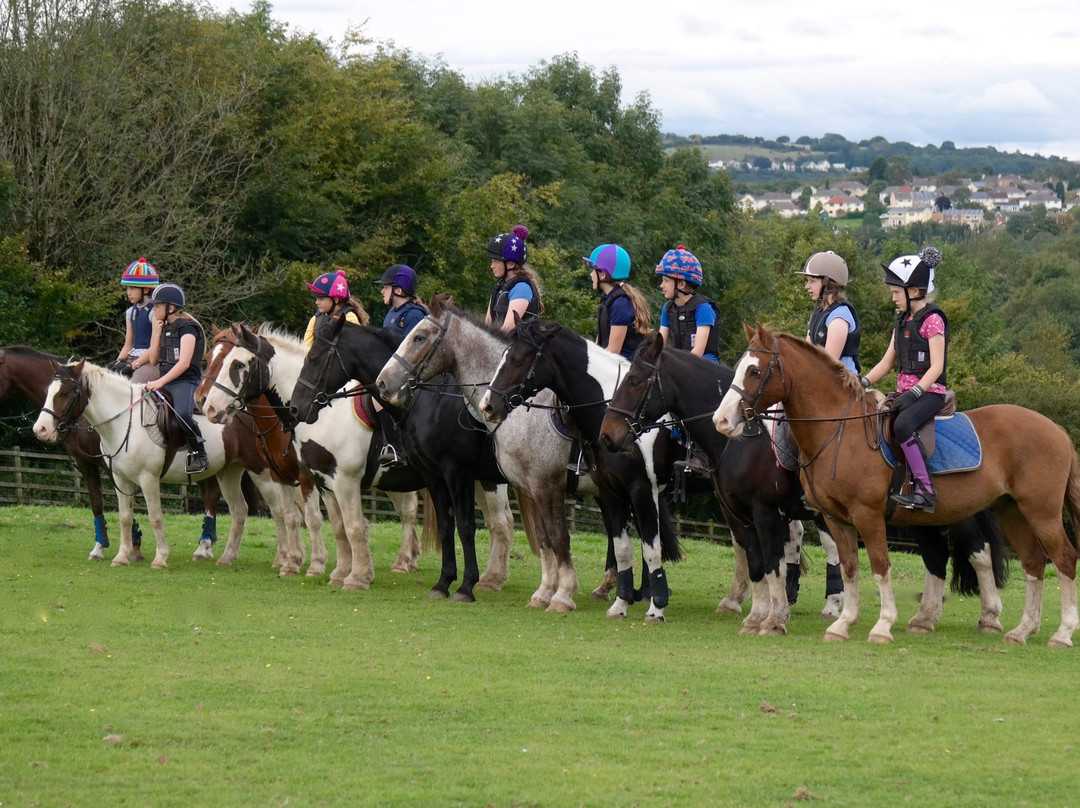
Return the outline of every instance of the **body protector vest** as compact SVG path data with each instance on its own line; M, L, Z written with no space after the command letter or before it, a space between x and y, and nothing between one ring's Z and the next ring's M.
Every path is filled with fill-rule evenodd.
M926 317L933 313L939 314L945 325L946 354L944 367L936 383L947 386L946 375L947 364L948 322L943 311L935 303L929 303L910 320L905 321L906 313L899 313L894 333L894 344L898 359L900 371L920 376L931 367L929 341L920 335L919 331Z
M201 365L205 350L205 338L201 325L192 318L182 317L173 322L164 326L160 347L161 351L160 368L162 377L177 364L180 355L181 339L185 334L192 334L197 339L189 367L177 378L197 384L201 381Z
M598 310L598 334L597 343L600 347L607 348L610 340L610 307L618 297L628 297L625 291L620 287L616 286L613 290L602 302ZM641 342L643 335L635 330L632 323L627 331L621 352L624 356L633 354Z
M150 346L152 336L152 329L151 316L152 306L141 306L133 305L128 308L127 312L128 322L132 325L133 343L133 349L131 353L134 357L140 355Z
M518 283L526 283L532 290L533 296L528 305L523 320L533 319L539 315L539 294L526 275L512 278L502 277L496 283L489 302L492 315L493 325L500 326L504 323L509 307L509 293Z
M393 329L403 337L406 333L406 320L408 315L413 312L419 313L419 319L422 319L428 315L428 309L411 300L398 307L389 311L384 321L383 327Z
M704 353L719 357L718 342L718 334L720 323L719 311L714 302L699 293L695 293L684 305L678 306L673 299L665 303L672 347L690 351L694 348L693 339L697 331L696 309L703 303L709 304L716 314L716 323L711 327Z
M852 305L844 299L838 299L826 309L815 308L809 320L808 331L811 344L824 348L826 344L828 334L826 324L828 317L838 308L847 308L855 324L854 330L848 333L841 355L851 358L857 373L861 372L860 352L861 330L860 322L857 313Z

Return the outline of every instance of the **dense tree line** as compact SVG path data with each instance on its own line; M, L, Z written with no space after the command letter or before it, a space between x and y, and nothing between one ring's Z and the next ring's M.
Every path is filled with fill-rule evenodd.
M1075 412L1080 340L1070 315L1080 302L1080 237L1068 222L1036 215L1012 228L960 239L935 231L834 230L826 221L749 218L736 210L730 176L712 171L693 144L666 151L658 114L645 94L624 105L618 72L594 69L571 54L544 61L524 73L471 84L439 61L370 42L354 31L336 51L313 37L288 35L263 3L244 14L216 15L199 6L143 0L11 0L0 12L0 336L0 344L24 342L65 354L111 359L121 343L119 273L135 257L144 256L190 292L191 308L204 322L272 320L298 331L312 312L304 281L332 267L345 268L353 289L378 318L383 308L373 282L389 263L407 262L419 271L421 297L448 290L466 307L482 312L493 281L482 249L490 236L520 223L532 230L530 260L544 280L546 314L590 335L595 329L596 302L580 258L602 241L622 243L633 258L631 282L646 292L657 314L661 301L651 270L667 249L684 243L706 267L705 293L721 304L724 360L734 362L743 343L740 322L760 320L796 332L804 332L809 305L795 270L817 249L834 249L852 268L851 293L863 317L868 362L881 354L892 319L879 264L934 240L945 248L939 296L953 327L950 377L964 407L1005 400L1040 409L1080 438L1080 417ZM886 150L878 138L865 147Z

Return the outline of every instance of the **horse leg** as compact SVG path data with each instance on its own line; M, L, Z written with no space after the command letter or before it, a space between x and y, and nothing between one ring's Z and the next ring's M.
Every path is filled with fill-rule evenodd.
M550 486L546 512L541 515L552 528L550 549L553 554L552 562L557 582L557 588L546 611L563 613L577 610L573 597L579 586L578 577L573 563L571 551L571 540L566 523L564 499L564 483L561 478L557 486Z
M860 603L858 587L859 571L858 546L858 534L853 526L826 519L827 527L836 544L844 587L843 607L837 618L826 630L824 641L843 641L848 639L850 627L858 620Z
M893 641L891 629L898 616L894 593L891 581L891 565L888 552L885 525L881 513L864 511L853 515L858 532L866 548L875 582L878 588L880 605L878 620L869 632L868 641L878 643L889 643Z
M132 548L131 539L131 526L133 518L133 512L134 498L133 493L123 490L130 486L134 489L134 482L124 480L116 488L120 528L120 548L110 566L126 566L130 564Z
M590 593L590 597L596 600L609 601L611 592L617 587L617 563L615 559L614 542L610 535L607 542L607 548L604 571L600 584Z
M140 475L140 484L148 513L149 520L155 537L155 556L151 564L151 568L157 570L166 569L170 550L165 533L163 515L160 496L160 482L156 474L147 472Z
M418 520L418 500L415 492L386 492L392 501L402 526L402 539L398 554L394 563L391 568L391 572L408 573L419 570L418 560L420 553L420 543L416 528Z
M613 604L606 610L606 616L613 619L626 618L629 608L636 600L634 589L634 550L633 541L629 533L629 508L618 498L613 496L606 490L602 490L596 498L599 505L615 560L616 576L616 594Z
M750 582L746 552L743 548L734 538L733 533L734 567L732 582L727 594L720 601L716 609L716 613L724 613L741 614L742 610L741 605L750 594Z
M920 553L926 569L923 590L919 600L919 610L908 622L907 631L914 634L927 634L932 632L941 616L945 588L948 554L947 540L942 528L934 526L916 526L912 528L916 537Z
M819 529L819 539L826 556L826 593L825 604L820 614L822 618L835 619L839 616L843 606L843 591L844 587L839 560L839 556L836 544L823 521L819 516L815 521Z
M323 519L318 491L312 480L302 475L300 485L296 490L297 505L303 513L303 521L308 530L311 549L311 558L305 577L318 577L324 575L328 556L322 533L323 527Z
M1020 622L1015 628L1004 635L1003 640L1007 643L1026 644L1028 638L1037 632L1040 626L1043 595L1043 581L1046 563L1046 552L1038 541L1033 529L1014 503L994 510L1009 543L1021 564L1025 575L1025 601Z
M542 480L535 486L530 484L526 486L515 485L515 491L525 530L540 559L541 569L541 580L539 588L532 594L527 606L534 608L548 608L557 588L557 567L552 547L552 532L557 529L557 525L548 520L545 496L536 497L530 492L537 491L542 493L547 490L547 484Z
M476 588L483 591L500 591L509 576L509 558L514 536L514 521L507 494L508 488L505 484L497 486L493 491L489 492L478 482L476 488L484 517L490 536L490 546L487 567L477 583Z
M109 546L108 529L104 509L104 502L101 484L101 467L80 452L72 451L69 445L69 451L75 462L77 468L84 480L89 496L91 509L94 517L95 533L94 545L87 560L104 560L103 550Z
M802 522L798 520L789 520L788 525L788 537L784 545L783 570L786 595L789 606L797 603L804 558L803 549L803 539L805 535L805 529Z
M206 560L213 560L213 549L217 539L216 526L216 517L221 497L221 490L216 477L208 477L198 482L200 489L204 511L203 524L199 540L192 558L193 561Z
M442 544L442 564L439 579L429 592L429 599L448 598L451 585L457 577L456 558L456 550L454 538L455 524L452 511L453 507L451 495L444 481L428 486L435 508L439 534Z
M243 491L242 479L245 469L235 462L221 469L217 476L221 492L229 506L230 516L230 528L225 550L217 562L218 566L227 565L237 558L249 509ZM252 475L252 479L258 484L256 475ZM265 472L265 479L269 480L269 473ZM268 505L272 501L267 499Z
M342 476L337 479L334 498L339 508L348 547L346 554L349 562L348 571L341 580L342 589L348 591L367 590L374 578L375 571L370 551L369 524L363 512L360 480L351 476ZM331 578L332 584L338 572L336 568ZM339 556L339 567L343 564Z
M791 540L792 532L789 522L776 507L761 501L754 501L754 520L761 547L763 570L768 593L768 613L758 629L760 635L786 635L786 624L790 616L790 606L786 578L788 567L785 561L785 550ZM795 534L795 540L798 544L800 561L796 565L801 564L801 522Z
M461 584L451 598L452 603L475 603L474 588L480 576L475 545L476 522L475 513L476 507L473 481L463 483L464 477L460 474L452 474L452 486L451 493L458 534L462 548L464 571Z
M1072 637L1080 624L1080 614L1078 616L1076 575L1077 551L1066 534L1059 512L1030 519L1035 533L1057 571L1058 584L1061 594L1061 623L1048 642L1048 646L1053 648L1072 647Z
M764 568L759 537L752 525L747 525L730 515L728 520L735 542L742 548L747 564L747 572L751 593L751 607L740 626L740 634L758 634L770 612L771 600L769 586L764 577Z
M646 622L666 622L664 611L669 601L670 591L663 563L660 532L660 504L658 492L653 486L646 490L640 491L634 496L633 509L642 543L643 571L643 579L647 576L650 594L650 602L645 618Z
M352 554L341 510L335 493L329 490L322 490L321 494L326 507L327 513L335 539L336 551L336 562L328 582L328 586L341 587L345 578L351 570L352 562Z

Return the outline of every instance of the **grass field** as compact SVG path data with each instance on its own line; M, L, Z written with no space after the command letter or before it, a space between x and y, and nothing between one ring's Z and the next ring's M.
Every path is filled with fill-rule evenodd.
M200 518L167 517L175 544L169 570L157 573L144 564L118 569L84 560L93 540L89 512L58 508L1 508L0 803L4 806L489 806L892 806L1060 806L1077 804L1076 651L1044 647L1059 619L1058 588L1048 580L1043 628L1029 647L1004 646L999 637L975 634L978 602L950 595L936 634L918 637L902 633L922 584L922 564L911 556L893 556L901 619L890 647L864 642L877 613L874 588L863 574L863 616L847 644L822 643L824 562L816 548L785 638L740 636L738 617L713 611L733 571L730 547L697 542L686 545L686 562L668 568L673 594L666 625L643 624L641 603L624 622L604 619L605 605L587 597L600 577L604 547L597 537L575 537L575 557L582 583L576 614L553 615L524 608L539 579L539 565L519 533L508 586L467 606L426 598L440 565L436 556L421 557L421 572L403 576L388 572L400 539L392 522L372 527L376 579L368 592L340 592L319 579L276 579L270 568L274 545L268 520L253 520L236 566L225 569L189 560ZM1016 564L1004 595L1006 628L1019 621L1022 576Z

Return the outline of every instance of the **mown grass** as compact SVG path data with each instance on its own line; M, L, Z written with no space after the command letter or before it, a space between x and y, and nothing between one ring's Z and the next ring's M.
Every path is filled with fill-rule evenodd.
M1052 651L1043 645L1058 623L1058 591L1049 580L1043 629L1030 647L1003 646L1000 637L976 635L977 601L951 596L935 635L904 635L923 576L917 558L894 556L901 615L893 646L872 646L864 639L876 615L875 591L864 574L864 613L854 640L842 645L822 643L823 559L811 549L814 561L784 639L738 635L739 618L713 612L734 563L730 547L691 542L686 561L668 571L674 594L666 625L645 625L640 603L627 621L612 622L587 594L599 579L604 547L596 537L574 537L583 590L576 613L563 617L523 607L539 579L539 564L519 534L509 585L469 606L428 600L427 591L438 575L438 558L425 555L418 574L389 574L399 538L394 524L372 526L376 578L369 592L340 592L317 580L274 577L272 532L267 520L253 520L237 566L225 569L189 561L200 519L168 516L167 527L176 542L169 571L153 572L144 564L125 569L84 561L91 539L87 512L60 508L1 508L0 803L7 805L196 805L670 806L1075 805L1077 651ZM1015 569L1004 597L1007 628L1019 620L1023 577Z

